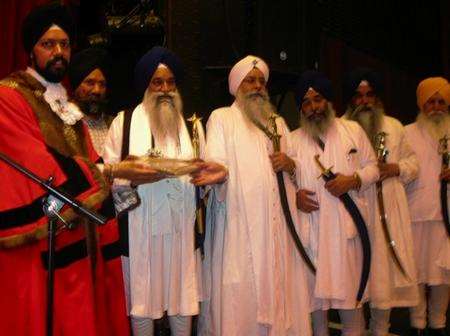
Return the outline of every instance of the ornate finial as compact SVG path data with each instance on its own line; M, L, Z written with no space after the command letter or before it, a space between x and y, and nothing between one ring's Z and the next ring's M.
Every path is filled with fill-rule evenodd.
M444 154L448 153L448 142L449 138L447 134L439 140L439 152L440 154Z
M276 120L279 116L275 113L274 114L273 112L269 118L269 127L268 134L269 132L269 137L273 143L274 151L280 151L280 140L281 136L278 132L277 127Z
M386 139L387 133L382 131L378 133L375 137L375 143L376 147L375 149L377 153L377 157L380 162L386 162L386 158L389 153L388 149L386 147Z
M199 127L197 123L201 121L202 119L203 118L197 116L195 112L191 117L187 120L192 123L192 142L194 153L194 157L199 159L200 155L200 143L199 132L198 127Z
M191 117L186 120L190 121L193 125L194 124L198 121L201 121L202 119L202 117L198 117L195 112Z

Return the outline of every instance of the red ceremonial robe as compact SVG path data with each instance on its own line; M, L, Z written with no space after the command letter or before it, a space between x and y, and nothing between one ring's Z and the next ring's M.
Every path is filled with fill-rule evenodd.
M89 149L86 145L81 124L66 126L50 108L43 98L44 87L31 76L23 72L13 74L0 82L0 151L42 178L54 177L53 183L81 201L86 207L98 209L108 193L108 189L95 165L88 159ZM0 183L2 190L0 197L0 288L2 298L0 302L0 335L35 336L45 335L46 285L47 220L42 211L41 204L45 191L38 185L0 161ZM95 229L70 209L64 208L61 214L68 220L78 224L74 230L61 229L56 238L54 325L54 335L68 336L81 334L87 336L108 335L104 317L99 316L93 279L95 266L98 262L99 253L96 246Z

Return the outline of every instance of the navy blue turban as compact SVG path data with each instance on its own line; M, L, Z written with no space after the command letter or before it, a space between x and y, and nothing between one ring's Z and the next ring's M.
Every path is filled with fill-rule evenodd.
M343 96L344 94L344 103L347 105L355 94L358 87L363 80L367 81L377 96L382 92L382 83L379 74L372 69L368 68L361 67L355 69L346 76L344 83Z
M159 46L156 46L146 53L138 62L135 68L134 79L136 89L139 95L143 96L149 84L151 79L159 64L164 64L171 70L175 77L177 84L179 83L183 75L183 68L180 60L174 53L167 49Z
M71 60L68 74L70 83L73 90L76 90L81 83L90 73L96 69L100 69L108 83L110 75L111 69L111 63L108 54L106 50L100 48L92 47L79 52L73 56Z
M303 101L305 95L310 88L314 89L316 92L320 93L323 97L329 101L333 99L333 93L331 81L322 73L314 70L307 70L301 75L297 83L296 92L296 96L297 106L300 107Z
M60 27L69 37L71 43L74 43L75 33L75 24L67 8L58 4L50 4L46 5L40 6L34 9L28 14L23 23L22 30L23 45L27 53L30 53L37 42L48 29L54 24Z

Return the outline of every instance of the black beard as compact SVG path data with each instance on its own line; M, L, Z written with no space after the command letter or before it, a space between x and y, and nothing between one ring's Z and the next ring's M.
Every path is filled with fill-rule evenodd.
M49 82L54 83L60 83L66 75L68 69L68 65L69 65L67 60L61 56L57 56L46 63L45 68L38 67L37 61L34 65L36 71L45 79ZM63 66L59 68L54 68L55 62L61 61Z
M76 103L82 112L87 115L92 116L99 116L106 112L107 108L108 101L106 99L102 98L90 98L86 99L76 99Z

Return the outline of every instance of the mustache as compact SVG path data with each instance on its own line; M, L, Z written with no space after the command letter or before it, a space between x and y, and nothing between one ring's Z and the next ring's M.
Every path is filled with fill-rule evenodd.
M267 93L258 91L260 92L251 92L246 94L245 97L247 99L251 99L260 98L264 100L268 100L269 98L267 94Z
M355 107L352 114L355 116L362 112L373 112L376 110L373 107L365 105L360 105Z
M175 93L169 92L163 93L165 92L156 92L158 93L154 93L154 97L156 105L158 105L164 102L167 102L174 106L175 102L174 101L176 96Z
M53 66L59 61L61 61L61 62L66 69L70 63L62 56L55 56L54 58L49 61L48 62L46 65L47 68L49 68Z

